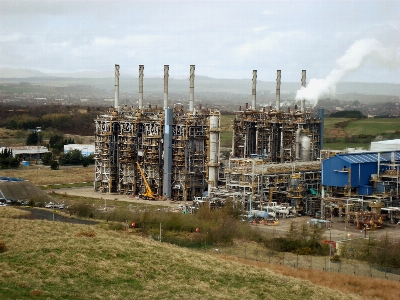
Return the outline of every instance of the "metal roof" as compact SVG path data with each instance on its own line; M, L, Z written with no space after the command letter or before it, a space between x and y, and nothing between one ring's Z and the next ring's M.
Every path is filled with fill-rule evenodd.
M336 155L345 161L349 163L369 163L378 162L378 152L364 152L360 153L342 154ZM380 155L380 162L382 163L391 161L391 157L393 152L381 152ZM400 160L400 151L396 151L395 154L395 160L398 161Z

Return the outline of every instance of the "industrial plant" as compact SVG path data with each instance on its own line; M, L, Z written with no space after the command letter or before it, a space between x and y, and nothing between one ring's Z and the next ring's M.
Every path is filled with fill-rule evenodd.
M306 108L304 98L299 106L281 108L280 99L281 71L277 70L276 85L276 107L256 104L257 71L253 69L251 106L247 102L237 110L233 121L232 146L229 158L220 158L220 112L216 109L204 109L200 106L194 108L194 88L195 66L191 64L189 74L189 103L169 105L168 96L169 65L164 65L164 101L163 108L144 104L143 90L144 66L139 65L139 96L138 107L119 106L119 65L115 65L115 106L95 119L95 171L94 188L97 192L126 194L152 200L194 201L191 208L206 204L212 207L222 206L227 200L239 205L252 217L287 217L305 214L325 218L335 215L345 215L360 221L368 218L378 224L382 211L386 211L393 222L400 219L398 195L399 177L398 170L399 152L378 152L338 154L323 149L324 110L320 108L315 116ZM302 70L299 87L306 87L306 71ZM358 216L356 212L362 212L366 215Z
M151 199L168 198L179 200L191 200L196 196L202 196L204 192L218 185L219 159L219 145L220 113L216 110L203 110L201 107L194 109L194 88L195 66L190 65L190 91L189 110L182 105L176 105L170 109L168 105L168 88L169 66L164 65L164 108L143 106L143 79L144 65L139 66L139 108L122 107L118 106L119 92L119 66L115 65L115 108L95 120L96 127L95 134L95 174L94 187L96 191L115 193L138 195Z

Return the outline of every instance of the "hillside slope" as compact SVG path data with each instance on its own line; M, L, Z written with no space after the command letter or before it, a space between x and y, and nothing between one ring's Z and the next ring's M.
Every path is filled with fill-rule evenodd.
M115 231L102 229L99 225L93 226L69 224L45 221L34 221L15 218L15 211L11 218L9 212L14 208L2 207L0 211L0 221L2 225L0 240L4 242L8 250L0 255L0 299L25 299L35 295L41 295L48 299L266 299L359 299L354 295L346 295L330 289L316 286L308 282L276 274L264 268L257 268L236 262L222 260L215 256L185 249L144 238L125 231Z
M0 189L7 199L23 200L27 200L35 198L36 199L40 199L44 202L48 202L53 201L52 197L51 197L45 192L39 188L31 182L27 181L15 181L11 182L0 182Z

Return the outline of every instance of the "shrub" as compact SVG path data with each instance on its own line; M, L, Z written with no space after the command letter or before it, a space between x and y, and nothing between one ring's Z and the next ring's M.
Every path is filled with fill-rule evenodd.
M52 170L58 170L59 168L59 162L54 160L54 161L51 162L51 166L50 166Z
M338 262L340 261L340 256L336 254L331 257L331 261Z
M2 241L0 241L0 253L6 252L8 250L6 244Z
M41 197L37 197L39 196L35 197L34 197L30 199L29 200L27 204L28 206L35 207L42 207L44 206L44 202L43 204Z
M79 217L89 218L93 218L94 216L94 208L90 205L83 203L76 203L78 204L73 204L69 209L69 211L71 215L75 215Z

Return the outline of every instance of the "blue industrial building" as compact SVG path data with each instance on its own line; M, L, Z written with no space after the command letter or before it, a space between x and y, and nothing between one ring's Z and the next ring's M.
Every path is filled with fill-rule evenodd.
M385 186L389 183L382 180L379 175L384 175L388 170L392 169L397 170L400 165L396 164L400 161L400 151L395 151L391 152L367 152L340 154L325 160L322 163L322 185L328 188L332 193L344 193L345 189L360 195L371 195L374 193L386 193Z

